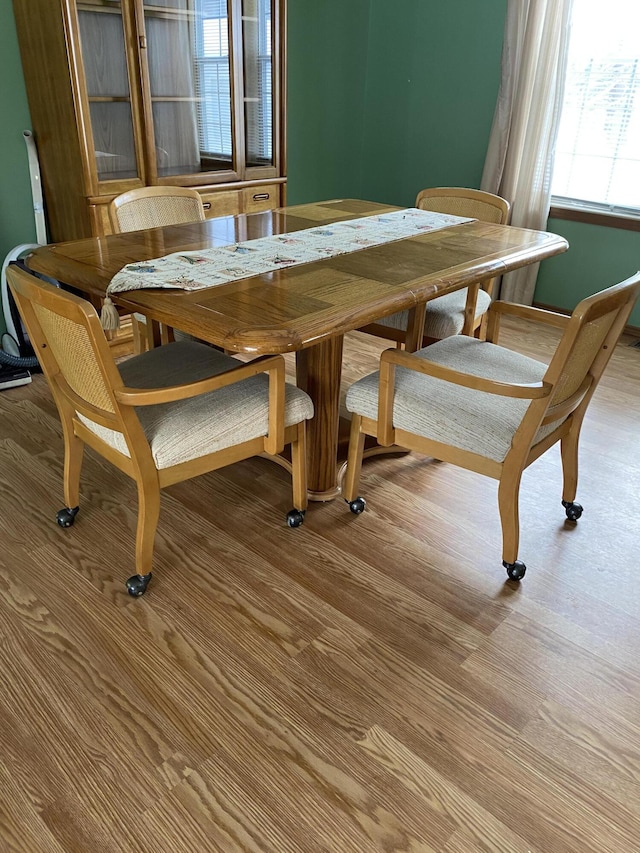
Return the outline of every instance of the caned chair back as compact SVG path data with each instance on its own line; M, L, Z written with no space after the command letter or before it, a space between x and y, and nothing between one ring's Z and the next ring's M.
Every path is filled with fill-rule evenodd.
M83 299L38 279L16 267L8 267L7 277L31 339L62 415L72 417L78 412L92 421L127 434L128 430L123 420L121 407L114 396L114 390L122 387L123 383L112 356L97 314L92 305ZM138 421L133 411L124 416L132 423Z
M585 407L592 395L613 352L640 291L640 276L636 275L583 300L575 309L545 376L545 380L553 386L545 422L551 422L560 411L576 409L581 404Z
M109 206L109 216L114 233L126 232L150 228L205 220L205 213L200 194L195 190L179 187L145 187L126 192L116 197Z
M511 207L507 200L499 196L483 191L470 188L446 187L426 188L417 194L415 205L417 208L434 212L477 219L484 222L499 224L507 224Z

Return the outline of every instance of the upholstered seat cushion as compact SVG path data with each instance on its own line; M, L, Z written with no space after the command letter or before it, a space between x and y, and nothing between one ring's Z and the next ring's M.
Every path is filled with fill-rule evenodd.
M431 338L440 339L461 333L464 323L464 316L467 294L466 288L430 300L427 304L424 335ZM408 311L402 311L377 321L379 324L406 331L408 323ZM488 311L492 299L486 291L479 289L476 305L476 320Z
M165 468L267 434L268 424L268 374L260 374L224 388L185 400L144 407L136 407L136 412L141 422L158 468ZM132 388L157 388L188 383L224 372L242 363L204 344L193 341L183 341L161 346L126 360L118 365L124 384ZM306 393L287 383L286 387L285 426L309 419L313 414L313 403ZM103 427L81 416L81 420L97 435L125 455L129 454L123 434Z
M394 427L502 462L510 447L513 436L531 401L510 398L471 389L398 367L396 371L396 388L393 417ZM445 365L459 371L500 381L515 383L532 383L542 381L547 365L501 347L466 336L456 335L437 342L414 353L419 358ZM372 419L377 419L379 373L375 372L354 383L348 390L346 404L348 410ZM560 422L540 428L535 441L540 440L558 426Z

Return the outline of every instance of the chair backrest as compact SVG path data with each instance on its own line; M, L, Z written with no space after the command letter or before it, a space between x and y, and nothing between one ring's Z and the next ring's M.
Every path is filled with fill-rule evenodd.
M470 188L445 187L423 189L416 197L415 207L434 212L473 218L485 222L500 224L507 224L511 206L507 200L499 196L483 191Z
M623 331L640 292L640 272L622 282L584 299L574 310L545 376L545 380L553 384L554 388L549 405L549 414L545 420L553 416L553 410L568 403L574 395L582 396L581 389L587 388L587 398L591 397Z
M31 340L62 416L72 417L78 412L91 420L109 428L128 434L133 423L140 423L126 413L123 420L122 408L115 399L114 390L124 386L110 350L95 309L88 301L38 279L16 266L8 266L7 278Z
M572 313L542 381L552 387L550 395L533 401L528 408L513 440L511 453L528 453L530 447L543 440L553 425L558 425L570 415L581 420L621 335L640 292L640 272L628 279L581 301ZM489 340L494 339L490 324Z
M109 216L114 233L126 232L156 227L205 220L205 213L200 194L195 190L179 187L159 187L155 186L136 189L124 193L113 199L109 206Z

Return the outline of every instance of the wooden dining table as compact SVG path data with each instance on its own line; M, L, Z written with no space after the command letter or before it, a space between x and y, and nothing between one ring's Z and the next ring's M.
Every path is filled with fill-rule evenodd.
M399 310L412 309L433 298L560 253L569 248L566 239L550 233L472 221L388 243L199 290L145 289L115 293L112 298L122 311L143 313L151 320L174 327L232 352L256 355L295 352L297 382L312 398L316 412L308 425L308 482L311 499L328 501L338 496L338 444L343 335ZM27 259L29 269L46 274L96 300L104 297L111 278L127 264L157 258L176 252L196 251L400 209L364 200L340 199L286 207L260 213L220 217L198 222L54 244L36 249Z

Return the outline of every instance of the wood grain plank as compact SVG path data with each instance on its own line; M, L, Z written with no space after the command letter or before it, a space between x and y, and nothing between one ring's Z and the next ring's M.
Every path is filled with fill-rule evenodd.
M373 726L359 744L407 786L448 816L460 828L452 835L469 839L475 849L495 853L508 850L512 853L532 853L530 844L503 825L489 812L479 806L475 800L457 789L450 781L437 772L426 762L420 759L395 738L379 726ZM443 849L451 849L451 839Z

